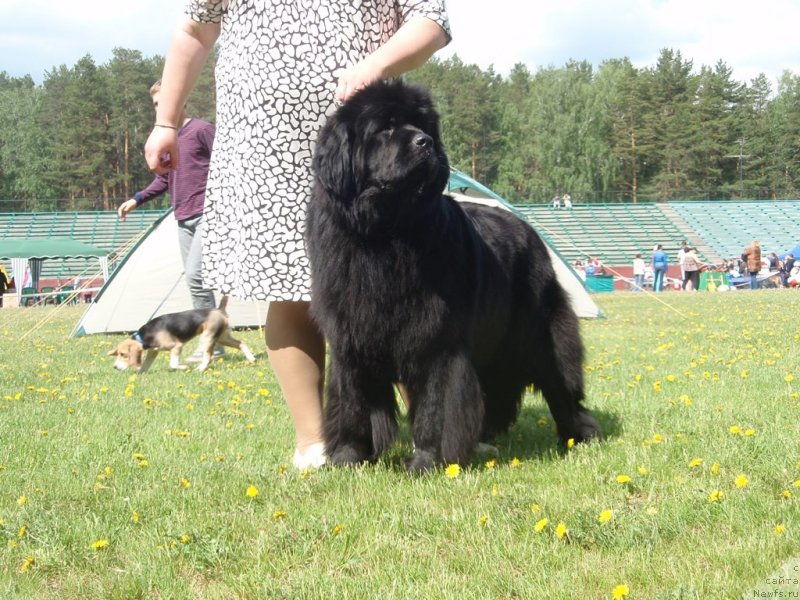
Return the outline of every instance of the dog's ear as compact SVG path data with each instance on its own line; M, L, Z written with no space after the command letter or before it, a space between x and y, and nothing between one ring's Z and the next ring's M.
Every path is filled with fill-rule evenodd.
M131 344L129 359L129 366L133 368L138 368L142 366L143 349L140 344Z
M331 116L319 135L314 154L313 165L316 181L333 199L341 201L350 201L355 194L355 183L353 174L350 142L347 127L343 120L335 113Z
M118 351L116 347L108 351L107 355L110 356L116 356L118 353Z

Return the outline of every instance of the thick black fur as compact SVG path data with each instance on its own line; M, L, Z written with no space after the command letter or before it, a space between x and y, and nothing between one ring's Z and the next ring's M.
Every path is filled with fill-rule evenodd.
M331 362L324 419L324 433L328 457L333 464L352 464L374 459L392 444L397 430L394 382L406 385L411 401L410 419L415 450L407 466L411 471L426 470L440 463L465 463L478 441L508 428L517 417L523 392L531 382L543 393L556 422L561 440L583 441L599 435L599 425L583 406L582 347L577 319L556 277L545 245L530 226L505 209L458 202L443 194L450 170L440 139L438 115L426 90L397 81L374 84L356 94L333 114L320 134L314 157L315 184L307 222L307 242L312 270L312 314L330 343Z
M166 331L173 337L181 342L185 343L197 336L202 327L208 319L210 312L216 309L193 309L185 311L158 316L145 324L132 336L135 340L138 335L144 349L157 348L161 345L157 336L161 331Z

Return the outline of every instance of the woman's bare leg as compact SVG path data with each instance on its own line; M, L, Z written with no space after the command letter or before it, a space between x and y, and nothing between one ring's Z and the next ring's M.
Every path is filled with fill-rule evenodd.
M272 301L269 306L265 331L265 338L269 359L288 406L295 426L297 451L295 455L295 463L297 467L318 466L322 458L322 393L324 380L325 350L324 338L309 316L309 302Z

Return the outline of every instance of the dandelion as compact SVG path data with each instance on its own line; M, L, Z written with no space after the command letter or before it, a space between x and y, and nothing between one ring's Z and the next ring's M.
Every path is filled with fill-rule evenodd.
M491 496L496 497L500 496L500 490L498 485L493 483L491 491Z
M743 370L740 372L740 376L743 380L744 379L748 378L749 374L748 370Z
M274 511L272 516L273 520L277 520L276 521L281 519L286 518L287 514L285 511L275 510L277 511Z
M558 539L564 539L568 532L568 530L564 522L559 522L556 527L555 533Z
M743 474L741 474L735 478L734 483L736 487L741 489L746 487L747 486L749 482L748 478Z
M629 476L625 474L621 474L616 477L616 479L617 483L624 484L628 484L631 480L630 476Z
M664 437L660 434L654 434L651 439L653 443L658 444L662 442Z
M485 513L479 517L478 522L481 527L485 527L488 521L488 517Z
M345 526L344 524L338 524L333 527L332 532L331 530L332 535L337 536L344 530Z
M510 465L513 468L518 468L521 464L521 460L516 457L515 457L511 460Z
M99 539L97 540L91 544L92 549L97 550L101 550L107 548L110 544L110 542L106 539Z
M613 518L613 511L610 509L602 510L598 516L598 522L603 523L610 522Z
M22 538L26 537L28 528L27 525L22 525L18 531L18 538Z
M776 536L783 534L785 531L785 525L781 524L779 524L775 526L773 530L773 534Z
M547 526L549 522L548 518L543 518L541 519L535 523L534 527L534 531L538 533L542 532Z
M573 438L569 438L567 441L567 448L570 449L574 447L575 443L575 439Z
M148 468L149 466L149 462L147 459L143 459L138 462L138 466L141 468Z
M793 486L797 488L800 488L800 479L794 481Z
M485 468L489 470L491 470L495 468L496 464L496 460L491 459L493 460L487 460L484 464Z
M729 432L733 435L741 435L742 431L741 427L737 425L734 425L729 428Z
M133 511L131 515L131 521L134 523L139 523L141 518L139 513L137 512L139 511Z
M184 544L188 544L191 540L190 536L186 534L182 534L179 538L179 541Z
M691 468L696 468L702 465L703 461L703 459L699 458L694 458L688 463L688 467Z
M256 498L259 494L260 493L258 489L255 485L250 485L246 490L246 496L249 498Z
M649 471L646 467L642 466L638 466L640 467L637 467L637 473L642 476L648 475Z
M24 558L19 570L20 573L24 573L28 571L35 563L35 558L31 555L29 555Z
M747 436L751 436L751 437L755 435L755 430L751 428L749 428L745 430L744 435Z
M17 499L17 504L20 506L27 504L28 500L26 496L24 494Z
M191 482L187 479L185 478L181 478L179 483L182 488L187 489L191 488Z
M543 508L538 504L535 503L530 506L531 511L535 514L539 514Z
M716 474L718 474L720 470L720 466L717 462L713 463L710 470L711 470L711 473Z
M612 592L612 596L613 600L621 600L625 598L629 595L629 586L626 584L619 584L613 588Z
M307 469L303 469L300 473L300 479L302 480L306 480L310 478L313 472L313 468L305 468Z
M792 496L792 495L791 491L787 489L788 490L783 490L780 494L781 497L786 499L790 499Z
M719 490L714 490L709 494L708 498L709 502L715 503L720 501L723 499L724 493Z
M787 383L791 383L794 379L793 375L790 373L784 377L784 379Z
M460 465L456 464L449 464L445 470L445 474L447 478L453 479L459 476L461 469Z

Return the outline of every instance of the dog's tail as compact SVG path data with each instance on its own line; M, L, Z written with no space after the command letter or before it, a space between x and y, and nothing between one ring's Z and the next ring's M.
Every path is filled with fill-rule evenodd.
M228 302L229 297L227 295L223 295L221 298L218 308L218 309L227 314L226 309Z

